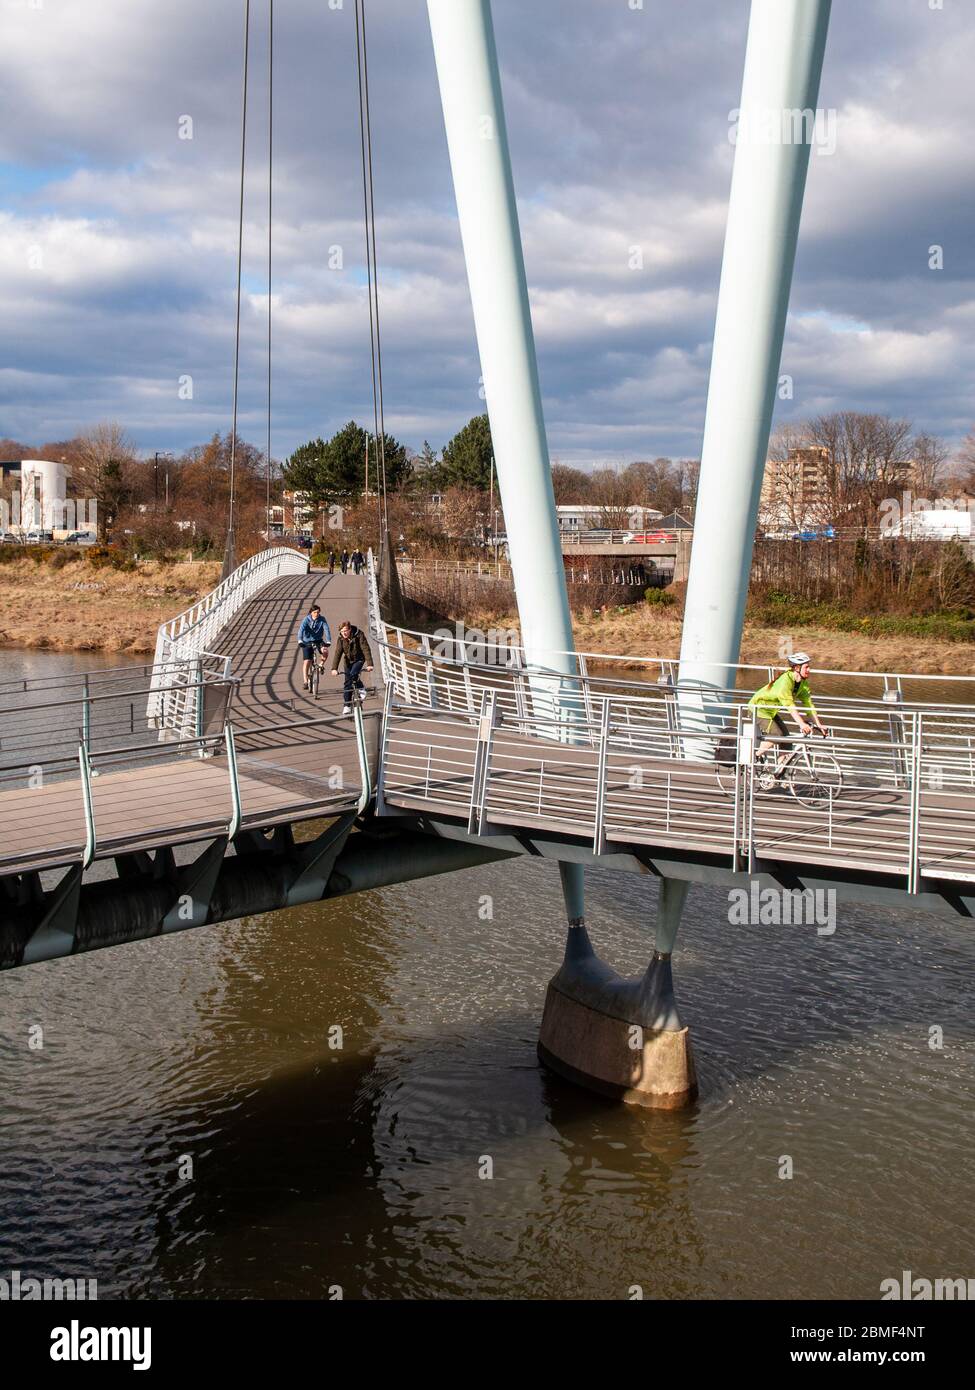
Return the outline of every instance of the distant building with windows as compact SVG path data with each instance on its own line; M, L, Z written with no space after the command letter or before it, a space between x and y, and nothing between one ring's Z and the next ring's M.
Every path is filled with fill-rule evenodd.
M85 501L68 497L68 480L72 469L61 461L33 459L0 461L0 480L11 489L11 515L4 520L4 525L9 526L12 532L49 531L57 538L76 529L94 531L94 524L87 516Z
M617 517L622 513L627 517L626 528L635 531L645 530L652 522L659 521L663 514L659 510L640 505L608 506L593 504L557 505L556 510L560 532L571 532L604 529L611 529L606 517Z
M837 518L827 514L831 504L829 480L830 451L824 446L801 446L790 449L784 459L767 459L761 492L760 515L764 526L801 528L818 525ZM917 487L918 467L915 459L898 461L887 461L878 465L874 478L884 475L885 485L892 493Z
M760 510L765 525L792 526L800 527L813 524L821 519L819 514L828 500L828 475L829 451L822 446L792 447L784 459L767 459L761 493Z

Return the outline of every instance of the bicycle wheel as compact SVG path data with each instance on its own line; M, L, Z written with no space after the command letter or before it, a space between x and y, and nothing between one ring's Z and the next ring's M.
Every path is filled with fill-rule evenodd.
M827 752L809 752L808 759L796 758L789 774L790 789L798 802L806 807L823 807L838 796L842 789L842 772L835 758Z
M753 787L756 792L772 792L779 788L774 776L774 766L766 755L761 758L756 758L753 771ZM723 793L732 797L735 793L736 780L739 772L739 766L735 761L715 762L715 769L718 786Z
M319 697L321 670L317 657L313 665L312 680L312 685L313 697L317 700Z

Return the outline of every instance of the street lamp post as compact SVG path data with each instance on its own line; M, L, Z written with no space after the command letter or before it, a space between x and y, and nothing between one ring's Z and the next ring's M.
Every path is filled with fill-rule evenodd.
M153 511L158 511L158 478L159 462L160 458L170 458L174 457L170 451L155 451L154 456L153 489ZM169 475L167 470L165 477L166 499L166 506L168 510L168 497Z

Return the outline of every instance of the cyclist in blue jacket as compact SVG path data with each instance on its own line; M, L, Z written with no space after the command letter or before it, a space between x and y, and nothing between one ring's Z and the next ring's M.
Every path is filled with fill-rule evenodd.
M324 659L331 644L331 635L327 620L322 616L320 605L314 602L301 624L298 636L298 641L302 649L303 659L303 690L309 690L311 683L311 668L317 652L322 651Z

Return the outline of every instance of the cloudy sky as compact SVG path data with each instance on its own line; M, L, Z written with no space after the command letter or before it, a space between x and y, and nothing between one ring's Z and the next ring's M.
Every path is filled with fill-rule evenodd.
M231 407L243 0L0 0L0 303L0 434L39 445L108 418L122 422L143 451L182 448L229 427ZM728 114L739 102L748 0L578 0L495 0L494 12L552 457L577 464L699 454L731 163ZM778 403L778 422L837 408L891 411L955 443L975 424L975 6L965 0L835 0L819 104L836 112L836 152L812 156L782 369L794 378L794 401ZM300 442L371 414L352 0L279 0L275 6L274 453L281 458ZM368 0L387 428L412 447L441 443L481 408L477 357L424 0ZM266 429L267 0L252 0L251 73L240 432L260 445ZM943 270L929 269L930 246L943 246ZM329 248L340 246L345 267L329 269ZM182 376L192 376L193 400L179 399ZM631 246L642 248L643 269L631 269Z

